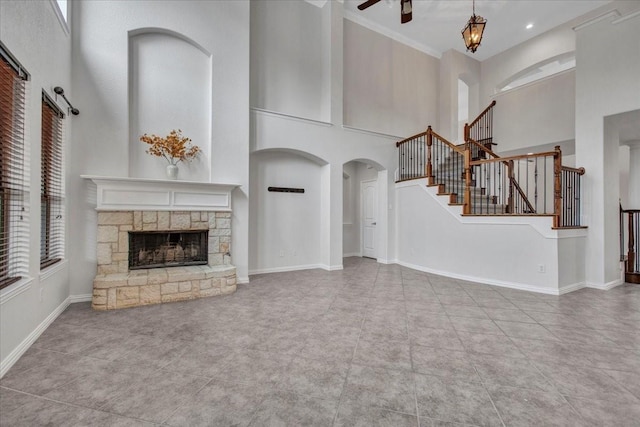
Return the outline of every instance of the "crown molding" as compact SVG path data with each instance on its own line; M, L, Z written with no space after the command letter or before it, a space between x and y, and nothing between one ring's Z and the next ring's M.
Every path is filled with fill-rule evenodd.
M597 23L604 20L609 19L619 18L621 16L620 12L616 9L609 11L604 13L584 22L572 28L574 31L578 31Z

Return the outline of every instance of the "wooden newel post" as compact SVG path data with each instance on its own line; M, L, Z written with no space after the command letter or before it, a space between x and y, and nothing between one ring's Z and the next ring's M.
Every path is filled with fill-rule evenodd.
M554 227L561 227L562 225L561 219L562 207L562 184L561 180L562 162L562 155L560 146L556 146L555 149L556 153L554 156Z
M432 151L433 139L432 130L431 126L428 126L427 133L427 155L426 174L428 182L428 185L433 185L434 181L432 161Z
M467 142L470 138L470 127L468 123L465 123L464 130L464 141Z
M626 267L627 265L627 272L631 273L634 272L635 262L634 263L635 257L635 246L634 237L635 233L634 226L634 219L633 215L630 211L628 214L628 229L629 233L628 244L628 253Z
M470 161L471 163L471 152L468 148L464 152L464 160L465 182L464 197L463 214L471 214L471 187L472 183L471 168Z

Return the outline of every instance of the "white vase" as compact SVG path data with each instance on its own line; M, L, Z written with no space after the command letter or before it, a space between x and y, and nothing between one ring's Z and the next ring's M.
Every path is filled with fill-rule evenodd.
M169 164L166 168L166 173L167 179L174 180L178 179L177 178L179 169L177 165Z

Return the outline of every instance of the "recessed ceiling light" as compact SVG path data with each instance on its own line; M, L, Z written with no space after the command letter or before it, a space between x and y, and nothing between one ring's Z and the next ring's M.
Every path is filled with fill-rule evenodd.
M533 28L534 24L533 26L533 23L530 23L526 25L526 29L530 29Z

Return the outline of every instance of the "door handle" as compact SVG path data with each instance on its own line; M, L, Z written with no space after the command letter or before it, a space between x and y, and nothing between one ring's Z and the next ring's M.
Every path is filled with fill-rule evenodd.
M376 225L378 223L374 222L373 221L372 225Z

